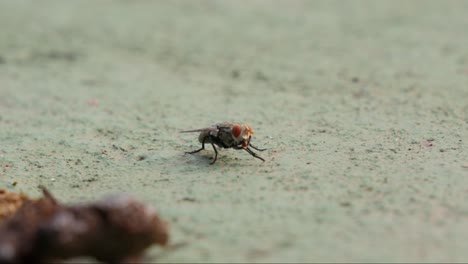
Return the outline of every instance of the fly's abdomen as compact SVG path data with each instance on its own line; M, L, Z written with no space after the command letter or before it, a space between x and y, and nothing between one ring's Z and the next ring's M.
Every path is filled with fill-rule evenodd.
M207 143L211 143L210 134L209 132L201 132L198 139L200 143L204 143L203 142Z

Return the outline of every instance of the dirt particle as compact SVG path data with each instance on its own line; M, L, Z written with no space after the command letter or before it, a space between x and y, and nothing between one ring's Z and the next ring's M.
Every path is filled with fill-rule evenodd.
M263 72L259 71L258 70L255 74L255 79L259 80L260 81L268 81L269 79Z
M120 150L124 152L127 152L127 150L114 144L113 143L112 147L117 150Z
M366 191L370 192L373 191L373 187L365 185L360 185L360 187Z
M73 51L69 51L51 50L52 51L42 52L36 52L32 54L31 59L39 59L52 60L61 61L74 62L82 55L77 52Z
M340 205L343 207L350 207L351 205L352 204L348 201L343 201L345 202L341 202Z
M196 202L197 200L195 198L185 197L181 199L181 201L188 202Z
M99 101L96 99L90 99L86 101L86 104L90 106L95 106L99 105Z
M167 178L163 178L165 179L158 179L153 182L168 182L171 180Z
M231 77L235 79L239 78L240 77L240 73L239 70L235 69L231 71Z
M146 156L144 155L140 155L136 157L137 162L138 161L141 161L146 159Z
M93 177L91 178L84 179L81 181L86 182L93 182L97 181L97 178Z
M261 249L253 249L248 252L247 255L249 259L255 259L265 257L269 255L271 253L267 250Z
M426 140L421 143L421 144L426 147L432 147L434 145L432 141Z

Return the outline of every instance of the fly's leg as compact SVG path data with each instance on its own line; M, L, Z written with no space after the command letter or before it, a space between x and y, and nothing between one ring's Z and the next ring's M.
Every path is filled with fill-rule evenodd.
M247 147L243 148L245 147L239 146L233 146L232 148L239 150L244 150L248 152L250 154L256 158L257 158L265 162L265 160L261 157L259 156L250 149Z
M199 149L193 151L187 152L184 153L188 154L193 154L205 149L205 143L207 139L207 138L211 137L210 138L214 136L206 136L205 138L204 136L202 143L202 147ZM218 153L216 148L212 142L210 142L215 152L215 155L213 161L209 164L213 164L215 163L217 159Z
M261 157L259 156L247 147L248 148L242 148L245 150L254 157L259 159L263 161L264 162L266 161Z
M268 149L261 149L253 145L249 142L249 144L247 144L256 150L259 151L264 151Z
M188 154L193 154L199 152L200 152L200 151L205 149L205 142L208 137L208 136L204 138L202 142L202 147L199 149L193 151L187 152L184 153Z
M248 141L247 145L252 147L253 148L258 151L263 151L267 149L261 149L253 145L252 145L250 141L251 141L251 137L250 135Z
M218 153L216 148L212 142L211 143L213 148L215 152L215 155L212 162L210 163L211 165L215 163L217 159Z

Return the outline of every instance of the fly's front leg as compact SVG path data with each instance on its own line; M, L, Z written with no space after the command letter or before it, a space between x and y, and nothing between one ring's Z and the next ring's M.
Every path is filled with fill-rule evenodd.
M243 149L245 150L254 157L263 161L264 162L266 161L261 157L259 156L247 147Z
M249 142L249 144L247 144L256 150L259 151L264 151L268 149L261 149L253 145Z
M263 151L267 149L261 149L251 144L251 136L249 136L248 143L247 145L252 147L253 148L258 151Z
M200 151L205 149L205 142L208 137L207 135L206 138L205 136L202 142L202 147L199 149L189 152L184 152L187 154L193 154L199 152L200 152Z

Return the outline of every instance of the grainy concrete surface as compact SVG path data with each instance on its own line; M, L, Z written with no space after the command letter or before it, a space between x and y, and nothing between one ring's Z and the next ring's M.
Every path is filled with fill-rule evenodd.
M38 185L45 185L61 200L71 202L91 200L112 192L124 191L132 193L154 206L171 225L172 246L165 250L155 247L147 253L147 261L172 262L322 262L421 261L466 262L468 229L468 1L60 1L0 1L0 185L5 188L39 196ZM199 147L196 135L177 133L181 130L204 127L222 121L248 122L255 131L253 142L269 149L261 154L267 161L263 163L242 151L222 150L215 166L210 166L211 148L192 156L183 153Z

